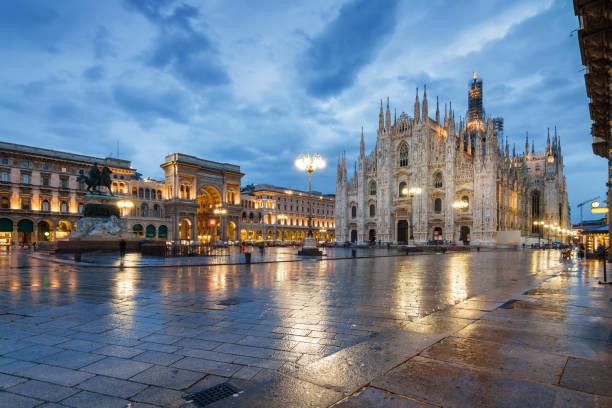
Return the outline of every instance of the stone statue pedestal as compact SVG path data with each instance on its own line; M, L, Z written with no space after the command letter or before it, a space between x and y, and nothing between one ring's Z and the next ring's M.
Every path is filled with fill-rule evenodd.
M68 239L81 238L110 238L123 239L134 237L127 230L125 220L121 219L120 208L116 205L120 198L113 196L102 194L87 194L85 197L86 202L84 210L84 217L79 220L77 224L77 230L68 237Z
M138 250L139 240L133 233L128 231L125 220L121 218L120 210L117 204L120 198L104 194L94 193L84 195L85 202L84 215L77 223L77 229L66 238L49 243L52 247L48 250L59 252L77 253L95 251L108 251L116 252L120 249L119 244L121 240L126 241L127 250Z
M298 250L298 255L303 256L322 256L322 252L316 247L316 243L313 237L308 235L305 239L304 244L301 250L299 252Z

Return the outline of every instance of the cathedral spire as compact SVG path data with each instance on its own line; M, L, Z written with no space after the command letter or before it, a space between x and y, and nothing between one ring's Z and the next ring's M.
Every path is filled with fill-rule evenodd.
M424 85L424 91L422 107L422 121L427 124L429 119L428 114L428 104L426 90L426 85Z
M516 144L513 144L513 151L512 156L515 157L516 157Z
M532 137L531 153L534 154L535 154L535 139L536 138Z
M439 124L440 124L440 117L439 102L438 95L436 98L436 123Z
M363 127L362 125L361 133L360 150L360 158L364 158L365 156L365 151L364 138Z
M558 141L556 124L554 130L553 148L553 151L556 155L558 147Z
M551 153L550 135L549 128L547 130L547 136L546 153L547 155Z
M506 135L505 155L508 159L509 157L509 147L508 138Z
M418 86L416 89L416 97L414 107L414 119L417 123L420 122L420 108L418 92Z
M445 103L444 120L444 127L446 128L448 125L447 108L447 104Z
M395 124L397 120L397 110L398 109L394 108L394 120L393 124L395 125Z
M383 107L382 98L380 102L379 122L379 132L382 132L384 127L383 111Z
M389 133L391 126L390 114L389 103L389 97L387 97L386 117L386 129Z
M525 156L528 157L529 155L529 147L528 136L528 132L526 132L526 136L525 149Z

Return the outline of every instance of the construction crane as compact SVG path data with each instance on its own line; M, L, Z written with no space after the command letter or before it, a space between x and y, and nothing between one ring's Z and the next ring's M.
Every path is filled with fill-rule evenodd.
M580 223L581 231L583 228L583 206L588 203L592 202L600 198L600 196L597 196L597 197L584 201L578 204L577 207L580 208Z

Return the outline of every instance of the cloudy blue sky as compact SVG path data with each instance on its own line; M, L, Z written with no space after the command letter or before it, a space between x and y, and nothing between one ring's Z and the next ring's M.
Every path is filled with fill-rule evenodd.
M380 98L390 97L392 110L412 112L415 88L427 84L430 107L438 94L441 101L452 100L458 116L466 111L468 81L475 70L484 81L484 102L487 113L505 118L505 135L522 151L525 132L535 138L537 150L544 148L547 128L557 126L561 135L573 218L577 220L576 202L605 193L606 162L592 155L588 106L575 28L579 27L570 0L391 0L301 1L77 0L45 1L0 1L0 140L100 156L116 155L119 140L119 157L129 159L143 175L161 179L160 165L165 155L177 151L213 160L239 164L245 174L243 181L306 188L306 177L291 165L299 152L318 151L328 160L329 167L313 177L314 189L334 192L337 154L344 149L350 162L357 158L361 126L365 129L367 149L374 148Z

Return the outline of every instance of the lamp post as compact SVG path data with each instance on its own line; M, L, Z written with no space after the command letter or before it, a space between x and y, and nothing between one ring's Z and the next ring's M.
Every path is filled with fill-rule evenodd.
M219 224L220 228L224 228L224 225L222 217L227 214L227 209L219 207L213 210L213 213L217 216L218 216L220 220ZM216 235L214 232L214 224L211 224L211 243L212 243L214 239L216 242Z
M309 187L308 221L308 232L302 250L298 252L298 255L318 256L323 254L316 247L316 243L314 242L312 230L312 193L311 184L312 174L315 170L325 168L325 162L319 154L310 155L310 153L306 153L305 155L300 155L295 162L295 166L300 170L307 171L308 175Z
M409 240L412 241L414 240L413 231L413 221L414 205L413 198L416 196L421 194L422 190L419 186L412 186L409 188L406 187L402 189L402 194L405 196L409 196L411 200L410 224L410 231Z

